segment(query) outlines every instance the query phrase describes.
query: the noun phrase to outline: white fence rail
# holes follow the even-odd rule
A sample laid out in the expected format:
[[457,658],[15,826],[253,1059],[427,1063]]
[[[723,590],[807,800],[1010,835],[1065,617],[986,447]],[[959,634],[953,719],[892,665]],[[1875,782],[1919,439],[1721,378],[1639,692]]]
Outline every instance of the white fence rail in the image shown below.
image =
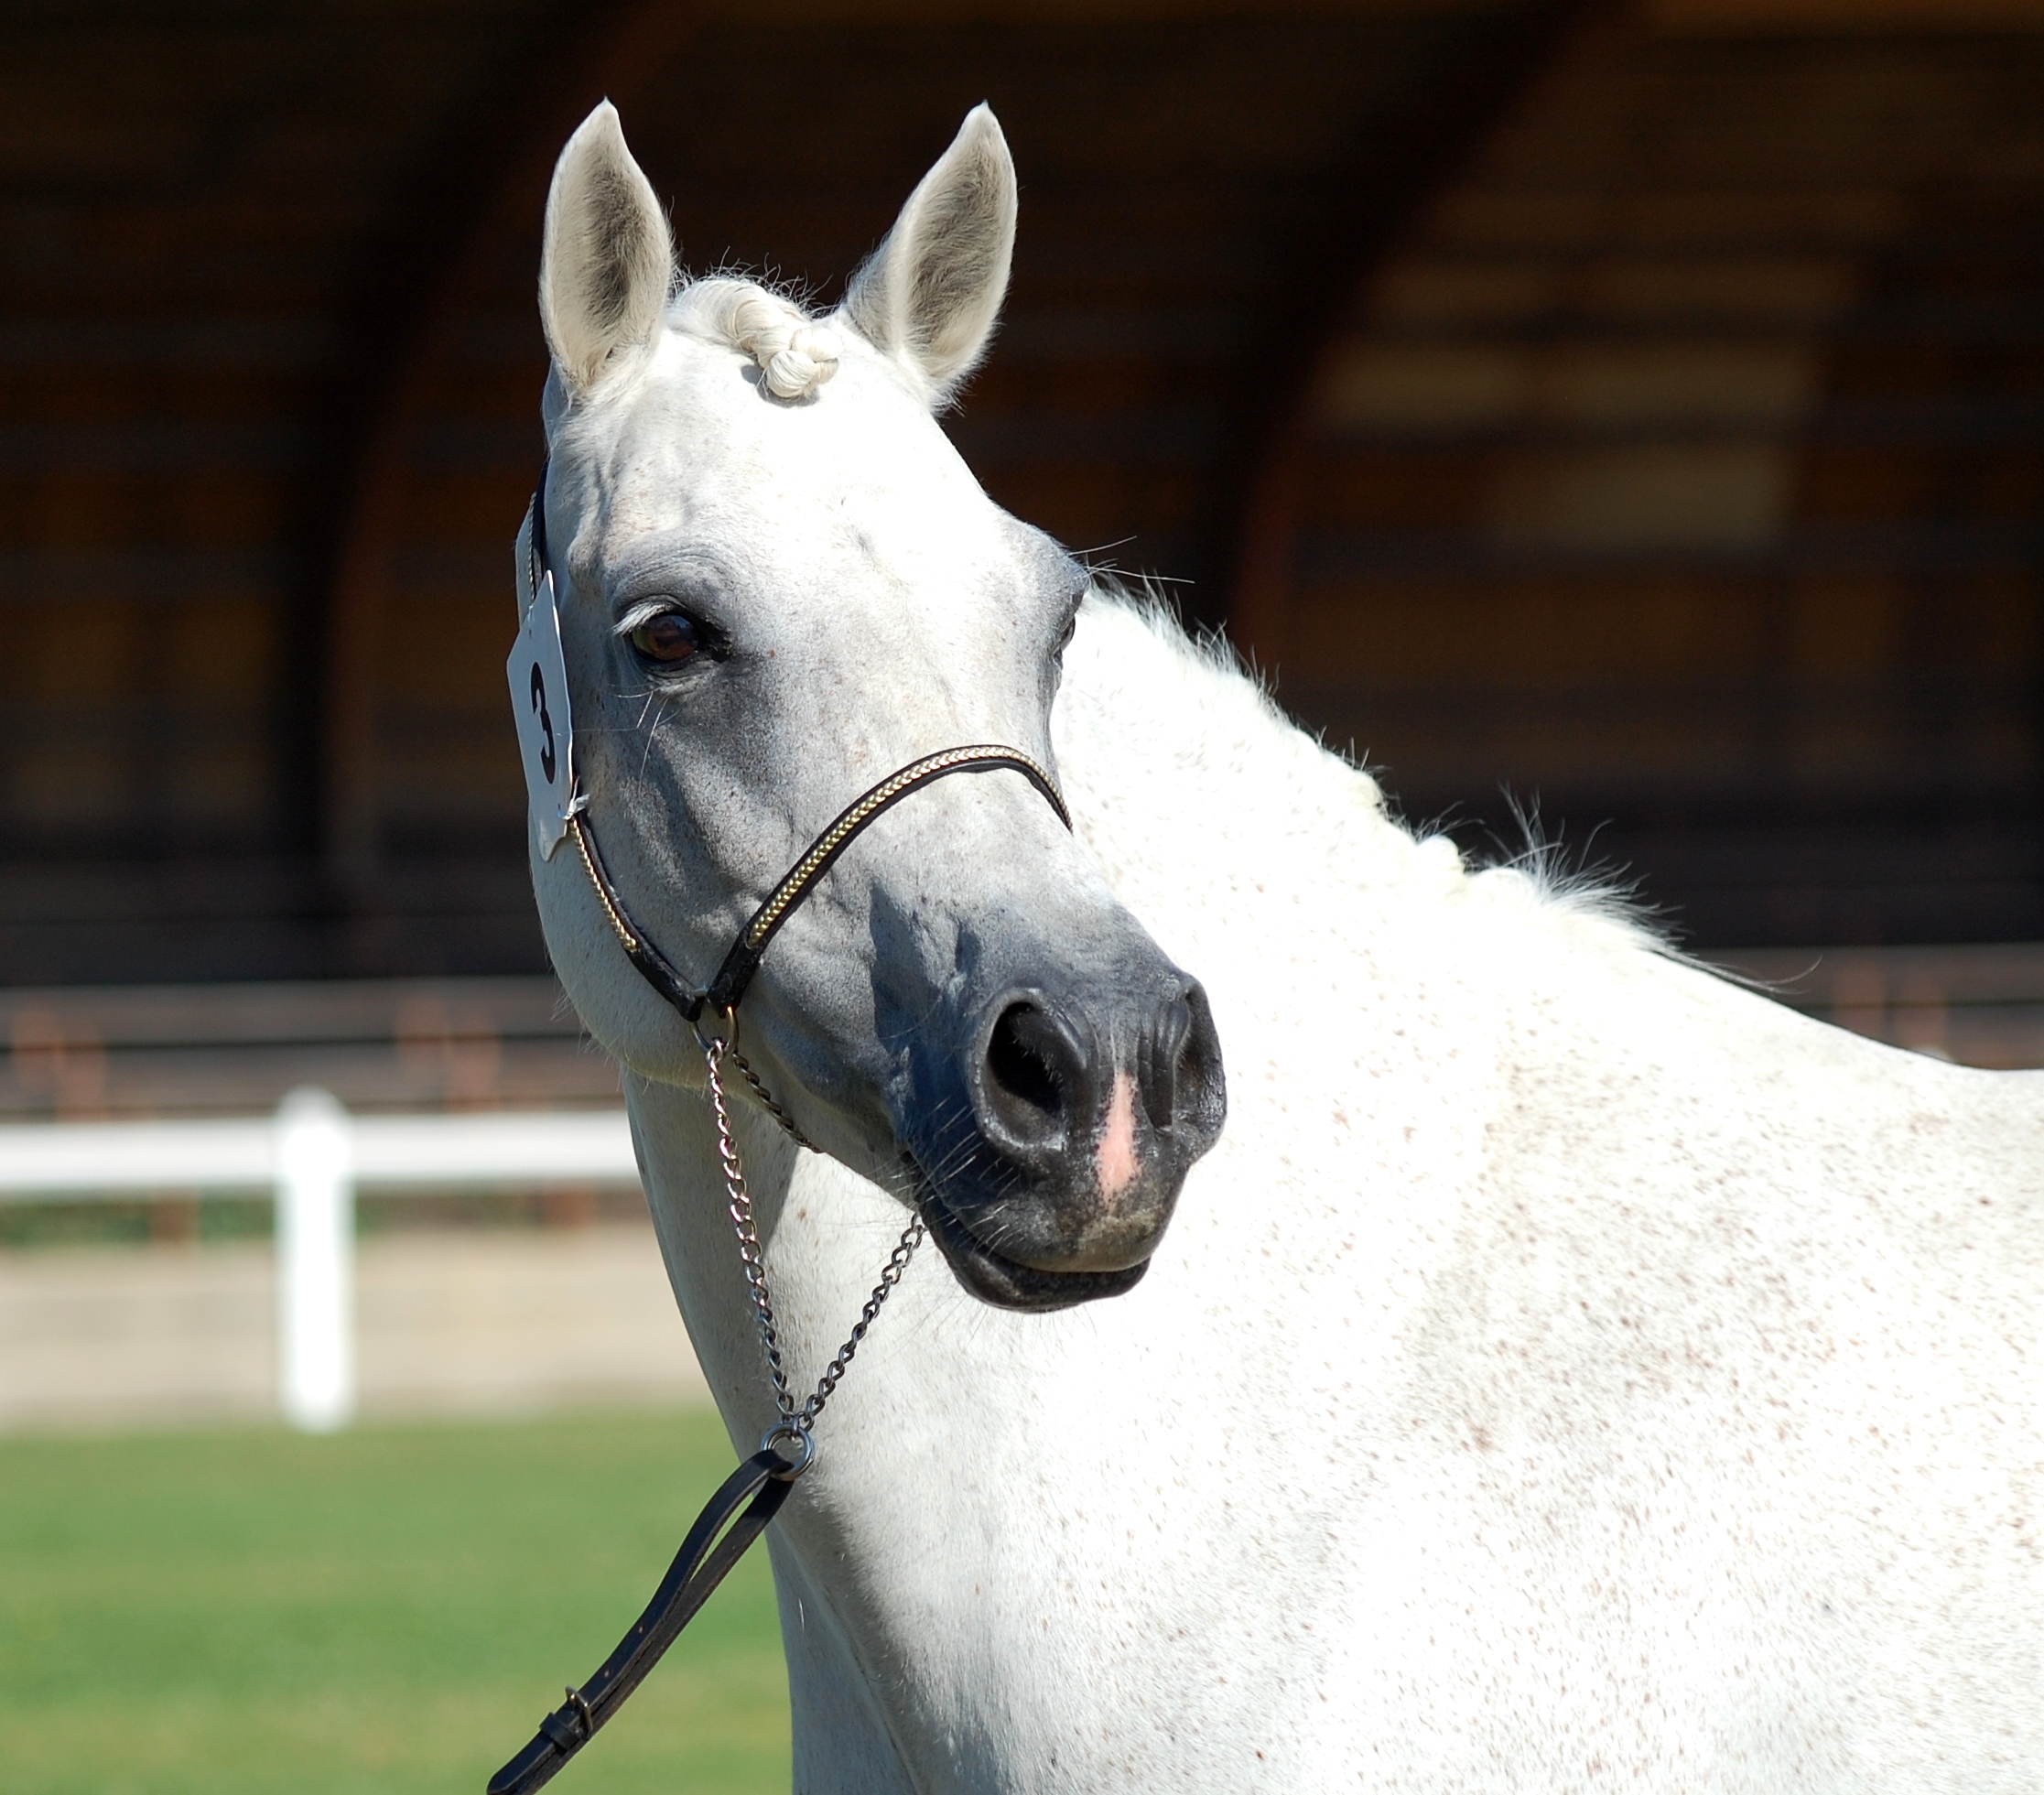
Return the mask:
[[355,1410],[352,1279],[354,1193],[367,1187],[436,1193],[460,1188],[527,1189],[569,1183],[637,1184],[638,1173],[622,1110],[352,1117],[326,1091],[308,1088],[288,1095],[273,1117],[227,1120],[43,1124],[0,1127],[0,1202],[118,1200],[267,1190],[276,1205],[278,1402],[286,1420],[300,1429],[322,1433],[347,1425]]

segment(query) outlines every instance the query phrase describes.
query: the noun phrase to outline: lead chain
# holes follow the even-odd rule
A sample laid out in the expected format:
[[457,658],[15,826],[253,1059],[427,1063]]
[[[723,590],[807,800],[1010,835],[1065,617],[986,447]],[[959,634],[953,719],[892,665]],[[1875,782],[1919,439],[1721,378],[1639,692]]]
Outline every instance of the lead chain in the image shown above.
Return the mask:
[[899,1283],[926,1231],[919,1215],[904,1228],[849,1335],[827,1366],[812,1394],[798,1409],[790,1389],[756,1228],[753,1205],[731,1127],[721,1079],[721,1064],[729,1053],[762,1101],[795,1138],[808,1145],[744,1061],[734,1054],[727,1038],[711,1038],[705,1042],[708,1089],[716,1122],[719,1155],[729,1197],[729,1210],[782,1424],[806,1437],[837,1388],[880,1310]]
[[760,1104],[779,1124],[784,1132],[799,1146],[813,1152],[817,1151],[788,1114],[771,1095],[742,1053],[727,1038],[724,1043],[728,1057],[735,1065]]

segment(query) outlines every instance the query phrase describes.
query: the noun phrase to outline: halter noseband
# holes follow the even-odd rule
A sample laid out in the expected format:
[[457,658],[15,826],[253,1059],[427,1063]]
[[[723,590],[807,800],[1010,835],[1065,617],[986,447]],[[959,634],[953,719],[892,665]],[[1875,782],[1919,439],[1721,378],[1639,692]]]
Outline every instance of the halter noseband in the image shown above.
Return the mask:
[[[905,765],[862,794],[823,830],[740,930],[708,986],[693,988],[632,917],[608,872],[589,821],[587,797],[578,796],[565,816],[590,882],[622,951],[650,986],[694,1026],[707,1009],[722,1017],[733,1016],[773,938],[852,841],[890,807],[922,787],[950,774],[1010,769],[1022,773],[1047,801],[1068,831],[1072,819],[1052,777],[1035,759],[1014,749],[994,744],[975,744],[943,750]],[[546,470],[544,466],[531,504],[529,582],[535,604],[551,565],[545,526]]]

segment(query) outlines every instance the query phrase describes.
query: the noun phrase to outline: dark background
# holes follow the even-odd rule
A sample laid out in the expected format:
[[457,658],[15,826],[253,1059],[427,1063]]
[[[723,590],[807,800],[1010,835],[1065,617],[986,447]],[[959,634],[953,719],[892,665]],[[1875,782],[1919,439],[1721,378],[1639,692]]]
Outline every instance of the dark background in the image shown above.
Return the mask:
[[537,213],[553,153],[596,96],[615,97],[692,266],[766,269],[829,302],[973,102],[996,105],[1024,182],[1015,286],[998,351],[947,427],[996,498],[1110,567],[1162,576],[1190,621],[1227,626],[1303,719],[1377,767],[1404,808],[1490,855],[1516,849],[1510,792],[1583,857],[1624,864],[1696,946],[1990,941],[2036,937],[2044,893],[2044,6],[1946,0],[1688,0],[1673,10],[1386,1],[1291,9],[1195,5],[541,5],[526,0],[17,4],[0,14],[0,983],[360,977],[540,970],[501,667],[513,627],[509,542],[538,460]]

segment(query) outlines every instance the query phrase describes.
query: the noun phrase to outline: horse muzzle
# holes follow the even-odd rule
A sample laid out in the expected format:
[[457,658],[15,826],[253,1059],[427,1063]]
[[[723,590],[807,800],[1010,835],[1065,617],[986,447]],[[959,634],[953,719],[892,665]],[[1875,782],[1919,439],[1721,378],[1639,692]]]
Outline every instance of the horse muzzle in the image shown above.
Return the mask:
[[1227,1109],[1219,1042],[1203,988],[1173,970],[1168,980],[1128,992],[1057,995],[1033,986],[1005,989],[981,1010],[963,1069],[968,1127],[948,1131],[938,1156],[919,1155],[924,1211],[946,1260],[966,1289],[998,1306],[1041,1311],[1121,1293],[1141,1281],[1168,1226],[1187,1171],[1218,1137]]

